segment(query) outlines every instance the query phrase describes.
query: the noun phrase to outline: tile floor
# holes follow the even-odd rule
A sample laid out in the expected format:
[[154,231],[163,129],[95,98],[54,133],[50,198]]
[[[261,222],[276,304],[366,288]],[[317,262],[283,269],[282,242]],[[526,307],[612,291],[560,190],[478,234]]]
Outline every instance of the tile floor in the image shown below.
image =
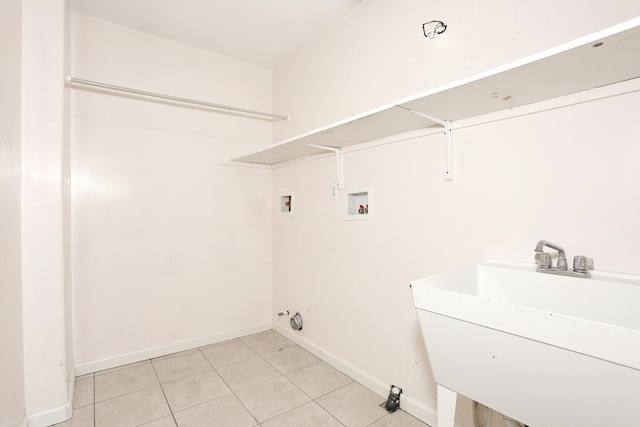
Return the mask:
[[389,415],[380,405],[385,400],[322,361],[273,330],[245,337],[78,377],[76,381],[72,419],[56,427],[126,427],[130,426],[161,427],[226,427],[367,427],[429,427],[401,410]]

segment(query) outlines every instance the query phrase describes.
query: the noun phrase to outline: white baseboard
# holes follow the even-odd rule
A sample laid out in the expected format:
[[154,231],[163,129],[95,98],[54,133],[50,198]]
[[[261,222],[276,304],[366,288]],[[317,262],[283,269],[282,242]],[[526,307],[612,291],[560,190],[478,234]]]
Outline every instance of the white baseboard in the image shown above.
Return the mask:
[[28,421],[27,425],[30,427],[46,427],[63,422],[71,418],[72,404],[68,401],[65,405],[40,412],[28,415]]
[[[383,381],[363,371],[346,361],[319,348],[292,330],[273,322],[273,329],[280,333],[330,365],[337,369],[382,397],[385,400],[388,396],[391,384],[387,384]],[[400,406],[403,410],[422,421],[431,426],[436,426],[436,412],[434,408],[430,408],[403,393],[400,400]]]
[[76,373],[78,376],[128,364],[194,348],[212,344],[254,333],[261,332],[272,328],[272,322],[267,322],[227,332],[166,345],[97,360],[76,364]]
[[64,405],[47,410],[31,414],[28,414],[22,422],[21,427],[46,427],[66,421],[72,417],[73,398],[75,389],[75,368],[68,369],[68,385],[67,400]]
[[[128,364],[198,347],[212,344],[272,329],[277,331],[319,358],[376,393],[384,399],[388,396],[390,385],[379,379],[359,369],[350,363],[330,353],[323,350],[290,329],[273,322],[267,322],[261,324],[209,336],[139,351],[126,354],[78,364],[75,368],[75,372],[78,376]],[[71,416],[71,399],[68,404],[63,407],[30,416],[27,424],[23,423],[22,427],[45,427],[54,423],[63,421]],[[403,393],[400,406],[403,410],[431,426],[435,426],[437,421],[435,409],[428,407]],[[53,419],[55,415],[56,421],[49,424],[44,424],[40,421]],[[68,395],[73,399],[73,389]],[[68,410],[69,415],[66,419],[60,418],[66,416]],[[460,426],[456,422],[456,427]]]

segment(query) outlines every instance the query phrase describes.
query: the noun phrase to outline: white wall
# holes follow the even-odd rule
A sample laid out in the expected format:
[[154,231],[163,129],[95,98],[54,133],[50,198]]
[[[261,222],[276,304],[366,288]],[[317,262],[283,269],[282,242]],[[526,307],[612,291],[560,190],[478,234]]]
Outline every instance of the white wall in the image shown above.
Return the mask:
[[[548,0],[524,3],[507,0],[467,0],[445,1],[405,0],[366,0],[352,12],[274,71],[274,110],[292,116],[289,122],[274,123],[274,140],[279,141],[366,111],[437,86],[498,66],[605,28],[640,14],[640,3],[635,0],[617,0],[578,7],[572,2],[561,2]],[[433,39],[424,38],[422,24],[434,19],[444,21],[448,26],[445,33]]]
[[66,276],[65,251],[66,246],[64,209],[65,191],[64,181],[68,171],[65,167],[65,103],[64,94],[66,5],[64,0],[45,2],[22,0],[22,132],[21,155],[22,188],[21,195],[22,287],[24,332],[25,399],[26,409],[31,427],[45,426],[65,420],[71,415],[70,388],[73,383],[73,361],[68,350],[70,343],[68,319],[68,298],[70,282]]
[[0,388],[0,427],[14,427],[19,426],[25,414],[24,407],[24,388],[21,281],[20,194],[21,110],[20,86],[21,82],[21,2],[17,0],[3,2],[3,11],[0,15],[0,52],[4,53],[0,66],[0,155],[0,237],[0,313],[0,340],[4,349],[0,354],[0,377],[2,381]]
[[[444,143],[441,133],[343,155],[346,188],[372,185],[376,201],[374,221],[343,221],[344,191],[336,202],[328,197],[335,174],[333,157],[291,164],[274,170],[273,193],[292,190],[296,196],[295,217],[274,216],[274,310],[300,310],[306,322],[300,337],[359,371],[381,390],[393,383],[402,387],[413,412],[429,422],[434,422],[436,392],[407,283],[428,274],[463,268],[485,257],[533,262],[533,245],[545,238],[565,246],[569,254],[593,255],[597,269],[639,273],[640,231],[636,225],[640,210],[636,186],[640,181],[637,113],[640,92],[456,131],[456,182],[444,182]],[[275,140],[298,134],[425,89],[521,57],[640,15],[640,3],[620,0],[588,10],[563,10],[563,4],[549,1],[515,5],[510,2],[434,2],[370,0],[274,72],[274,108],[292,116],[291,123],[274,125]],[[450,24],[446,33],[432,41],[423,38],[421,23],[438,18]],[[457,418],[464,426],[472,426],[469,401],[461,402]]]
[[[66,347],[67,373],[69,377],[73,379],[75,375],[75,363],[73,355],[74,350],[73,339],[73,294],[71,263],[71,168],[71,141],[70,88],[65,85],[64,92],[64,110],[63,125],[64,129],[62,166],[63,170],[62,182],[63,190],[63,215],[64,263],[65,290],[64,299],[65,303]],[[65,0],[64,60],[65,71],[71,70],[71,15],[70,0]]]
[[[271,123],[196,107],[182,106],[96,90],[73,88],[72,95],[72,251],[73,260],[75,357],[80,373],[132,361],[267,327],[272,314],[271,264],[271,172],[267,169],[220,167],[219,160],[269,144]],[[76,13],[72,15],[72,74],[76,77],[183,97],[263,111],[271,110],[271,71]]]

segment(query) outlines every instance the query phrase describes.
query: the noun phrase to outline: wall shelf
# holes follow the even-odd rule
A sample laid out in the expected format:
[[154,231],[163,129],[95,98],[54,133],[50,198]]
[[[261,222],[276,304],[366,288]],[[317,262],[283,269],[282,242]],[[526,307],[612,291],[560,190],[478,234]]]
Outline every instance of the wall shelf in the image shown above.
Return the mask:
[[451,132],[455,130],[456,121],[564,96],[640,77],[640,17],[528,57],[450,84],[444,85],[290,139],[277,143],[258,151],[231,159],[235,161],[270,165],[311,155],[326,153],[323,149],[309,145],[341,148],[418,129],[437,126],[447,127],[447,179],[453,179],[453,142]]
[[399,107],[394,104],[390,104],[304,134],[269,146],[261,150],[231,159],[232,161],[265,164],[274,164],[298,158],[327,152],[325,149],[313,146],[323,146],[341,148],[409,131],[438,125],[437,123]]
[[450,121],[454,121],[530,104],[640,77],[640,17],[621,24],[477,75],[397,101],[401,107]]

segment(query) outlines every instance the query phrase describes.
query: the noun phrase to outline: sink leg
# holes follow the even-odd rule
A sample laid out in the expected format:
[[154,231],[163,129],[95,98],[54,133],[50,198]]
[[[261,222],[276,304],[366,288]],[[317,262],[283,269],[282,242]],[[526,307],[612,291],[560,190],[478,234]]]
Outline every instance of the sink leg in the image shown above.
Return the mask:
[[446,388],[438,384],[437,387],[437,427],[454,427],[457,393]]

